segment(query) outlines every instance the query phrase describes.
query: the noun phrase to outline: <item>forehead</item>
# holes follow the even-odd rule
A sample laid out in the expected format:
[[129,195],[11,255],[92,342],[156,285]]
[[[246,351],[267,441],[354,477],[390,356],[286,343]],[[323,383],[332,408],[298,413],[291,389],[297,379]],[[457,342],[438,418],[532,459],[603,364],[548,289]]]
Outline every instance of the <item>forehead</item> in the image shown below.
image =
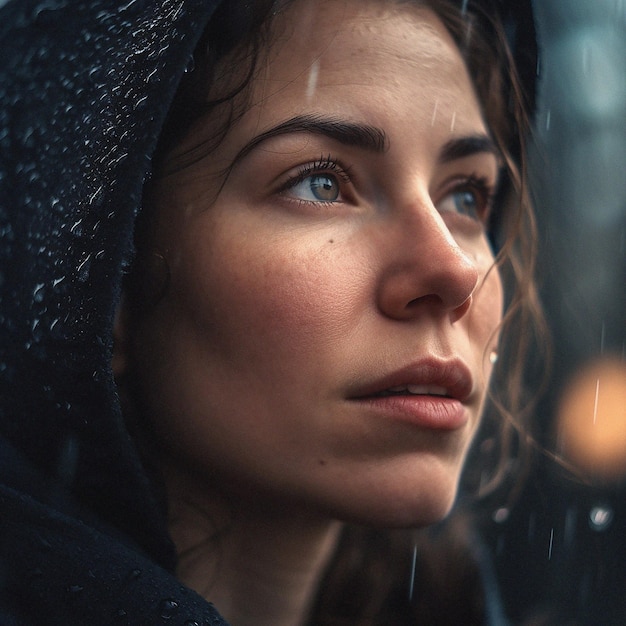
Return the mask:
[[329,116],[380,128],[385,134],[391,157],[402,159],[403,148],[433,154],[453,135],[489,134],[471,81],[457,46],[441,21],[433,12],[417,3],[392,0],[295,0],[274,18],[249,82],[246,77],[250,69],[247,54],[221,61],[207,95],[209,101],[225,101],[206,116],[202,116],[169,154],[172,163],[188,162],[188,156],[197,154],[206,175],[210,170],[217,176],[228,169],[240,151],[251,139],[295,116]]
[[272,33],[272,45],[253,81],[248,113],[243,118],[240,130],[258,131],[293,115],[322,113],[338,115],[384,128],[391,136],[393,129],[430,128],[447,133],[475,133],[485,130],[481,109],[461,55],[446,28],[432,11],[419,5],[382,0],[296,0],[274,23]]

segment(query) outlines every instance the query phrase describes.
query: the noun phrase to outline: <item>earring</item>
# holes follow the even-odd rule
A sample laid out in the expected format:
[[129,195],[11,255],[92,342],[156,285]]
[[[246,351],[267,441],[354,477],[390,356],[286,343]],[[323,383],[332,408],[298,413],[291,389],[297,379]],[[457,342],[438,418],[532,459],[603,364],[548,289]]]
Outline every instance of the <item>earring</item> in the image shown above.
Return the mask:
[[495,364],[497,361],[499,356],[497,350],[496,351],[495,349],[491,351],[489,355],[489,360],[491,364]]

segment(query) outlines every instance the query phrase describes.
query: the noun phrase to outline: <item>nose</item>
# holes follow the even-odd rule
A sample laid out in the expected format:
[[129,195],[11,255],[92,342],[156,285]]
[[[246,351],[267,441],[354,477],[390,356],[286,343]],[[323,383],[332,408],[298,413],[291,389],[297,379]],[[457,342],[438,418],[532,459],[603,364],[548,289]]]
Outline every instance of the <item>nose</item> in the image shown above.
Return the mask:
[[460,319],[470,309],[473,293],[479,281],[479,271],[475,259],[458,245],[440,214],[431,205],[429,209],[418,208],[410,212],[410,218],[393,226],[395,236],[391,236],[387,250],[389,255],[379,288],[378,307],[386,316],[401,320],[407,320],[422,314],[426,310],[442,315],[449,315],[452,321]]

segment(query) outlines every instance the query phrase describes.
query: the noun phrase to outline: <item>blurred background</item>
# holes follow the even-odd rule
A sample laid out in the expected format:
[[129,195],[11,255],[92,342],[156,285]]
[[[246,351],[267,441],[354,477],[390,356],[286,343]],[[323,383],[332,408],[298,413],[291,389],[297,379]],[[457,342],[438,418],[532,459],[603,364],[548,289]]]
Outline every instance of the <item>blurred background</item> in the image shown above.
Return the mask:
[[537,111],[530,167],[532,188],[539,221],[540,242],[539,277],[541,293],[551,331],[553,361],[547,389],[535,412],[538,441],[557,453],[580,474],[580,480],[546,455],[538,454],[523,492],[513,508],[496,510],[487,532],[506,612],[514,623],[620,626],[626,625],[626,0],[532,0],[541,55],[538,69]]

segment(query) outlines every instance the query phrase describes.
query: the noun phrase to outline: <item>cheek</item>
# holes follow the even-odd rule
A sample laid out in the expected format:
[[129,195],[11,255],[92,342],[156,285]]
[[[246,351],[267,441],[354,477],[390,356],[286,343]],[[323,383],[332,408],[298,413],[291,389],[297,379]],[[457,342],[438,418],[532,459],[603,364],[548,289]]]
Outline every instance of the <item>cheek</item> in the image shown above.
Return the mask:
[[193,343],[193,349],[219,367],[240,374],[242,370],[257,380],[279,376],[294,385],[304,384],[297,372],[314,373],[315,363],[344,336],[352,331],[356,323],[361,289],[357,286],[355,260],[344,255],[340,260],[338,245],[314,236],[279,236],[266,231],[264,236],[259,236],[259,229],[250,228],[251,236],[242,236],[241,228],[229,233],[213,223],[207,230],[203,245],[197,245],[199,238],[181,244],[180,253],[173,269],[171,284],[176,286],[169,299],[176,302],[171,322],[179,328],[185,326],[185,336]]
[[356,298],[355,269],[337,261],[332,249],[333,244],[321,244],[315,240],[283,238],[266,239],[255,237],[243,242],[231,242],[229,238],[216,241],[209,256],[202,251],[190,257],[182,274],[187,278],[197,274],[193,268],[207,268],[203,275],[185,284],[186,307],[197,312],[198,321],[203,327],[210,321],[222,330],[219,338],[236,342],[223,347],[230,350],[240,347],[241,333],[249,339],[251,346],[258,343],[261,347],[271,343],[277,347],[289,342],[293,348],[310,348],[342,336],[350,326]]

